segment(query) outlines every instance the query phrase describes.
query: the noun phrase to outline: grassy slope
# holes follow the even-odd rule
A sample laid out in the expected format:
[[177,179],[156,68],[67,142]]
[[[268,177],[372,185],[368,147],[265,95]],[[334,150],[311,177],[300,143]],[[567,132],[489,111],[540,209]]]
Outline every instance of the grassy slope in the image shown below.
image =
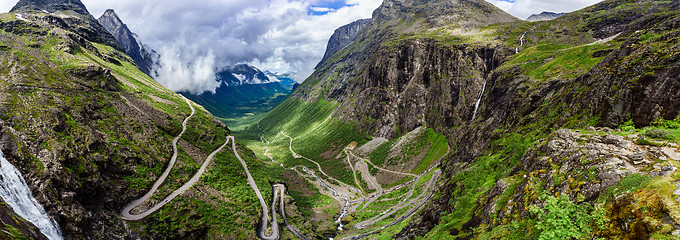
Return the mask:
[[[479,209],[487,194],[498,180],[503,180],[511,186],[500,196],[496,209],[503,210],[509,196],[517,194],[517,185],[524,176],[536,174],[521,172],[510,175],[510,171],[518,164],[518,160],[527,148],[537,144],[557,127],[583,129],[598,123],[598,119],[586,111],[567,117],[563,113],[570,112],[571,106],[563,105],[542,105],[548,114],[536,117],[522,125],[505,126],[513,130],[501,129],[497,130],[499,138],[483,155],[460,173],[456,174],[448,181],[454,186],[460,186],[454,191],[450,211],[445,213],[440,222],[426,237],[430,239],[449,239],[456,236],[463,237],[473,234],[476,239],[535,239],[542,233],[556,231],[556,228],[538,229],[536,215],[530,215],[525,218],[514,214],[508,219],[492,219],[492,223],[484,224],[477,229],[462,231],[464,224],[470,222],[473,216],[482,214]],[[656,0],[656,3],[628,3],[609,11],[605,10],[593,13],[580,21],[568,22],[557,20],[548,22],[503,24],[489,27],[499,29],[498,34],[510,33],[507,42],[519,42],[519,36],[536,24],[538,26],[524,39],[525,45],[520,53],[509,58],[497,71],[503,71],[518,66],[521,70],[521,76],[515,78],[525,78],[530,87],[526,90],[529,95],[534,87],[549,81],[573,81],[598,65],[604,58],[600,53],[620,48],[622,44],[619,39],[591,44],[586,43],[596,41],[589,33],[580,33],[576,31],[570,34],[565,34],[556,29],[581,29],[585,23],[602,21],[621,12],[632,11],[640,12],[654,4],[669,2]],[[673,195],[668,193],[669,184],[674,181],[675,177],[669,178],[657,177],[643,184],[627,184],[625,180],[613,188],[617,191],[634,193],[634,200],[642,203],[633,207],[630,211],[645,214],[656,215],[661,213],[646,209],[650,206],[671,199]],[[666,32],[657,32],[653,30],[642,30],[633,35],[648,53],[644,55],[634,54],[626,58],[625,64],[643,64],[650,72],[663,67],[648,63],[651,55],[656,59],[666,59],[671,56],[667,50],[674,41],[658,40],[665,35],[674,35],[677,30],[671,29]],[[657,132],[657,142],[643,143],[658,145],[658,140],[677,142],[677,129],[676,121],[659,120],[655,127],[644,130],[630,128],[614,132],[618,135],[643,134],[653,131]],[[546,179],[530,178],[529,183],[535,187],[526,191],[526,199],[537,199],[543,194],[547,194],[548,189],[543,189]],[[669,238],[669,232],[660,223],[656,223],[654,233],[654,238],[663,239]],[[609,234],[598,232],[599,236],[620,236],[628,234],[613,226]],[[609,207],[606,213],[608,218],[615,219],[615,212]],[[675,13],[659,11],[659,17],[666,17]],[[609,195],[604,195],[596,202],[603,203]],[[649,194],[659,193],[658,197],[650,200]],[[670,214],[676,214],[675,210],[670,209]],[[589,175],[586,171],[579,175]],[[586,231],[582,228],[575,231]],[[652,129],[663,129],[658,131]]]
[[[538,117],[534,116],[521,124],[512,123],[497,130],[496,139],[481,157],[448,180],[449,184],[457,187],[450,203],[452,210],[444,213],[440,223],[426,237],[434,239],[449,239],[456,236],[464,237],[474,233],[478,238],[516,238],[538,237],[541,232],[554,229],[537,229],[535,214],[525,218],[513,215],[510,219],[492,219],[492,223],[476,230],[459,231],[476,215],[480,214],[480,203],[497,181],[502,180],[510,186],[500,195],[497,203],[493,208],[499,210],[505,209],[510,197],[515,194],[524,172],[512,173],[525,151],[552,133],[556,127],[583,129],[598,123],[599,119],[585,109],[573,114],[572,107],[565,104],[540,105],[540,112],[547,113]],[[426,38],[438,40],[442,45],[479,44],[500,43],[498,38],[503,38],[505,47],[512,48],[519,44],[521,34],[530,31],[519,54],[509,57],[503,65],[498,68],[498,72],[520,68],[519,78],[526,79],[525,95],[529,96],[542,84],[552,81],[573,82],[599,65],[607,53],[621,47],[624,39],[616,39],[606,42],[597,42],[592,32],[580,32],[586,25],[606,21],[629,12],[643,12],[659,3],[669,3],[669,1],[657,1],[653,3],[626,3],[614,9],[588,13],[583,19],[533,23],[522,22],[489,26],[481,30],[481,36],[453,36],[444,31],[431,31],[424,34],[414,34],[397,37],[394,41],[384,43],[389,47],[399,41],[412,38]],[[634,54],[624,57],[626,64],[644,64],[648,74],[665,67],[656,65],[648,59],[668,59],[674,55],[667,50],[677,44],[677,40],[667,36],[675,36],[676,29],[664,32],[644,30],[632,34],[648,54]],[[655,178],[656,185],[647,183],[635,188],[623,181],[624,189],[634,193],[637,200],[648,200],[651,193],[660,192],[660,197],[653,201],[667,201],[672,195],[668,193],[670,179]],[[279,116],[280,125],[273,127],[278,130],[295,128],[296,132],[315,133],[299,129],[301,122],[305,127],[323,120],[322,116],[311,117],[308,122],[300,121],[295,113],[292,117],[283,111],[268,117],[270,122]],[[542,189],[545,179],[531,178],[532,189],[527,190],[527,199],[537,200],[548,189]],[[655,127],[663,130],[655,132],[657,139],[677,141],[677,129],[665,123]],[[380,164],[388,162],[387,153],[396,138],[377,149],[370,157]],[[632,210],[641,213],[653,213],[644,209],[651,207],[652,201],[637,206]],[[653,129],[641,130],[629,129],[615,134],[648,133]],[[668,233],[667,228],[653,235],[664,239]],[[672,17],[674,13],[659,12],[658,18]],[[288,141],[279,142],[284,145],[280,149],[286,150]],[[530,234],[521,236],[511,234],[521,229],[520,234]],[[579,172],[580,176],[588,176],[589,172]],[[575,89],[585,93],[590,89]],[[329,141],[321,141],[322,145],[328,145]],[[652,141],[644,144],[659,144]],[[324,135],[326,131],[315,132]],[[631,83],[635,83],[636,79],[632,78]],[[572,207],[575,203],[565,204]]]
[[[71,52],[59,50],[69,45],[68,30],[21,23],[20,26],[27,35],[0,30],[0,57],[6,64],[0,68],[0,84],[5,89],[21,84],[31,87],[18,91],[2,91],[2,119],[25,140],[17,142],[19,158],[34,159],[27,167],[38,173],[45,171],[45,165],[33,155],[31,148],[51,150],[65,149],[75,154],[76,159],[65,159],[63,171],[56,176],[85,182],[100,177],[105,181],[129,187],[108,194],[122,202],[142,195],[163,170],[172,152],[170,142],[181,129],[181,122],[191,111],[182,97],[166,89],[136,68],[128,57],[108,46],[90,42],[85,45],[75,45]],[[258,201],[245,180],[245,174],[228,147],[214,159],[215,163],[193,189],[203,189],[199,192],[190,191],[144,221],[129,223],[144,236],[230,238],[247,238],[254,235],[257,218]],[[229,130],[217,123],[214,117],[203,108],[194,104],[197,111],[181,140],[205,156],[224,143]],[[187,149],[181,148],[177,167],[159,191],[165,193],[172,191],[190,178],[204,159],[188,156]],[[265,196],[269,196],[268,180],[275,181],[281,178],[264,165],[241,144],[240,150]],[[114,79],[99,75],[93,79],[80,79],[70,73],[90,67],[109,70]],[[158,114],[163,121],[146,120],[128,112],[135,107],[151,106],[153,111],[145,110],[146,114]],[[106,146],[92,149],[92,140],[94,131],[103,135]],[[107,173],[110,164],[129,172],[112,176]],[[15,21],[14,14],[1,14],[1,22]],[[20,72],[9,72],[14,66],[27,66]],[[76,194],[88,194],[85,189],[75,186]],[[131,104],[132,99],[142,100],[147,105]],[[114,229],[121,220],[108,219]],[[109,91],[103,88],[108,85],[118,90]],[[108,206],[115,212],[120,205]],[[92,121],[91,116],[102,116]]]
[[[318,162],[327,174],[347,184],[356,186],[352,173],[346,161],[346,156],[341,150],[354,141],[359,147],[368,141],[368,136],[362,133],[349,122],[342,122],[337,120],[338,116],[332,115],[337,104],[322,99],[315,102],[305,102],[301,100],[291,98],[286,101],[268,113],[260,120],[244,131],[235,133],[249,147],[254,150],[257,156],[264,161],[269,161],[268,157],[264,155],[264,151],[268,148],[268,154],[287,168],[301,165],[316,169],[314,164],[304,159],[297,159],[293,157],[289,150],[290,139],[279,133],[285,133],[294,139],[292,147],[295,152]],[[428,129],[408,143],[404,144],[404,148],[394,150],[406,161],[417,155],[424,155],[423,159],[413,172],[421,173],[437,160],[441,159],[448,150],[448,145],[445,137],[436,133],[432,129]],[[329,197],[319,194],[315,187],[305,184],[299,184],[294,188],[304,188],[312,194],[293,191],[289,192],[296,201],[297,206],[302,208],[306,218],[311,216],[314,209],[323,211],[332,216],[336,214],[338,208],[329,208],[332,202]],[[384,211],[399,201],[394,200],[373,205],[362,214],[352,216],[346,219],[352,224],[368,218],[373,213]],[[404,224],[398,224],[384,231],[394,233],[400,231]],[[371,231],[375,228],[368,228],[360,231],[342,232],[347,236]],[[383,199],[400,195],[406,192],[409,188],[405,188],[397,192],[380,198]],[[326,225],[322,222],[316,232],[334,229]],[[395,219],[389,218],[374,226],[384,225]],[[400,211],[397,216],[406,212],[408,208]],[[269,142],[261,140],[260,136],[264,136]],[[385,142],[380,149],[391,144]],[[330,224],[331,219],[326,219],[325,224]]]

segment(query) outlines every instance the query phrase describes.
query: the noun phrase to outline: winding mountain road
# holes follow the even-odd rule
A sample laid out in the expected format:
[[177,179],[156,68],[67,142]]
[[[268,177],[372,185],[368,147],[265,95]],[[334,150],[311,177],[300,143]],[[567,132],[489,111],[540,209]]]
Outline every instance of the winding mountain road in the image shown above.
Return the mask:
[[150,190],[141,198],[134,201],[127,206],[122,210],[121,216],[124,220],[133,221],[140,220],[148,216],[166,204],[173,199],[166,199],[162,202],[151,209],[138,214],[131,214],[131,211],[149,199],[153,194],[167,178],[175,164],[178,156],[178,151],[177,144],[186,130],[187,123],[191,117],[193,117],[195,113],[195,110],[191,104],[188,99],[184,98],[186,102],[191,109],[191,114],[183,121],[182,126],[182,130],[178,136],[172,141],[173,150],[173,154],[170,161],[168,166],[164,172],[158,180],[154,184]]
[[[272,209],[276,208],[274,206],[277,201],[277,198],[280,202],[279,203],[280,215],[281,215],[285,225],[296,237],[303,240],[307,240],[306,237],[299,233],[293,226],[288,223],[286,218],[285,211],[284,199],[285,193],[285,185],[281,184],[275,184],[271,187],[273,187],[273,192]],[[272,214],[274,214],[274,211],[272,211]]]
[[281,132],[281,134],[290,139],[289,148],[289,150],[292,154],[294,158],[302,158],[311,162],[315,164],[320,172],[329,179],[341,185],[349,190],[359,193],[361,193],[362,192],[358,189],[353,187],[332,177],[324,172],[319,163],[311,159],[301,155],[295,152],[292,148],[293,138],[283,132]]
[[[430,194],[433,190],[432,186],[436,182],[437,178],[441,175],[441,170],[436,170],[433,175],[428,184],[425,190],[417,197],[406,203],[401,204],[390,208],[389,212],[384,213],[367,220],[361,222],[354,225],[354,229],[363,229],[363,228],[374,224],[390,216],[400,210],[407,207],[412,205],[419,201],[419,200],[426,199],[425,196]],[[417,183],[415,183],[409,191],[407,199],[411,197]]]
[[[384,229],[391,226],[395,225],[404,220],[412,215],[428,202],[432,197],[434,193],[432,186],[441,175],[441,170],[436,170],[433,175],[432,179],[431,179],[427,188],[418,198],[412,200],[408,205],[411,205],[415,203],[420,199],[420,203],[414,207],[405,214],[396,219],[390,223],[379,228],[379,229],[360,235],[344,238],[347,239],[352,239],[352,240],[364,238],[374,234],[380,233]],[[388,214],[383,215],[388,216],[392,214],[397,211],[393,211]],[[423,195],[428,192],[427,196]]]
[[269,224],[269,213],[267,205],[263,197],[248,168],[246,163],[240,156],[237,151],[235,138],[232,136],[228,136],[227,138],[232,140],[232,147],[234,154],[240,162],[245,171],[247,178],[248,183],[255,193],[261,205],[262,209],[262,217],[260,230],[258,233],[259,237],[264,240],[273,240],[278,239],[280,234],[279,231],[278,221],[277,221],[274,207],[272,205],[273,219],[271,228],[271,232],[268,233],[267,231]]

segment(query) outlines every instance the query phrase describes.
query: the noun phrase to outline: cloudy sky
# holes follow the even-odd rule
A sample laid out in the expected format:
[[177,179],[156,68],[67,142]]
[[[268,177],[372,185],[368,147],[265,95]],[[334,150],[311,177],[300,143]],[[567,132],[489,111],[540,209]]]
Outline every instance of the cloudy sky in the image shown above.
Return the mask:
[[[214,79],[215,71],[237,63],[249,63],[262,69],[277,72],[293,71],[297,73],[296,80],[300,82],[309,75],[324,53],[326,43],[336,28],[358,19],[370,18],[373,10],[381,4],[383,0],[203,0],[199,1],[179,0],[81,0],[95,17],[99,17],[108,8],[114,9],[131,30],[139,35],[141,40],[159,52],[162,56],[161,63],[164,67],[160,71],[156,79],[169,88],[176,91],[185,90],[197,92],[214,90],[217,85]],[[486,0],[519,18],[524,19],[532,14],[545,11],[562,12],[574,11],[602,0]],[[17,1],[2,0],[0,4],[0,12],[8,12]]]

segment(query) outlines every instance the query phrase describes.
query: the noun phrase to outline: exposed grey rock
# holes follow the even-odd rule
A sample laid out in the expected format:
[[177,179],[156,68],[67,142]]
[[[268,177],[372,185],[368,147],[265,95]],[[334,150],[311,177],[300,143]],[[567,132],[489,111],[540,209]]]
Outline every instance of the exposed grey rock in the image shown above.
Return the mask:
[[530,22],[542,21],[546,21],[551,20],[558,18],[562,16],[567,13],[561,13],[547,12],[543,12],[539,14],[534,14],[527,18],[526,20]]
[[69,29],[77,34],[90,41],[105,44],[119,50],[124,50],[118,41],[108,32],[97,21],[87,10],[80,0],[21,0],[14,6],[10,12],[19,13],[37,13],[36,17],[40,17],[46,22],[65,29]]
[[131,31],[123,22],[115,12],[113,9],[108,9],[97,21],[109,32],[114,36],[123,47],[125,51],[134,61],[141,71],[149,75],[150,75],[152,69],[159,56],[156,51],[147,47],[138,40],[138,36]]
[[361,19],[348,24],[336,29],[334,33],[329,40],[327,46],[324,56],[320,62],[317,66],[318,67],[329,58],[344,48],[352,42],[363,28],[370,22],[370,19]]

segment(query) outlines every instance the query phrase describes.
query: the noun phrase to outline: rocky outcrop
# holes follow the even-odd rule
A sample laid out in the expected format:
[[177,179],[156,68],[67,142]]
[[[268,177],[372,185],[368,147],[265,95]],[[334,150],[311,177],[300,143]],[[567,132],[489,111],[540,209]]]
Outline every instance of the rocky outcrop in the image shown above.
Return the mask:
[[334,33],[329,40],[327,45],[325,54],[320,62],[317,67],[322,64],[329,58],[341,50],[352,42],[363,28],[370,22],[370,19],[361,19],[336,29]]
[[21,235],[26,238],[30,239],[41,240],[47,240],[47,238],[38,228],[15,213],[15,212],[5,201],[0,198],[0,239],[21,239]]
[[146,47],[138,40],[138,36],[129,29],[118,16],[113,9],[108,9],[97,21],[109,32],[114,36],[123,47],[125,51],[134,61],[141,71],[149,75],[150,74],[155,62],[157,62],[158,54],[152,49]]
[[[43,21],[54,25],[61,28],[68,29],[88,40],[92,42],[101,43],[115,48],[119,50],[124,50],[120,43],[107,31],[97,21],[87,10],[80,0],[21,0],[14,6],[10,12],[15,13],[34,13],[31,17],[39,18]],[[26,17],[31,18],[27,15]]]
[[84,4],[79,0],[20,0],[11,10],[10,12],[29,11],[27,10],[38,11],[46,11],[51,13],[59,11],[73,11],[77,13],[85,15],[90,15]]
[[546,21],[555,19],[562,16],[567,13],[565,13],[544,12],[543,12],[539,14],[534,14],[527,18],[526,21],[533,22],[542,21]]

